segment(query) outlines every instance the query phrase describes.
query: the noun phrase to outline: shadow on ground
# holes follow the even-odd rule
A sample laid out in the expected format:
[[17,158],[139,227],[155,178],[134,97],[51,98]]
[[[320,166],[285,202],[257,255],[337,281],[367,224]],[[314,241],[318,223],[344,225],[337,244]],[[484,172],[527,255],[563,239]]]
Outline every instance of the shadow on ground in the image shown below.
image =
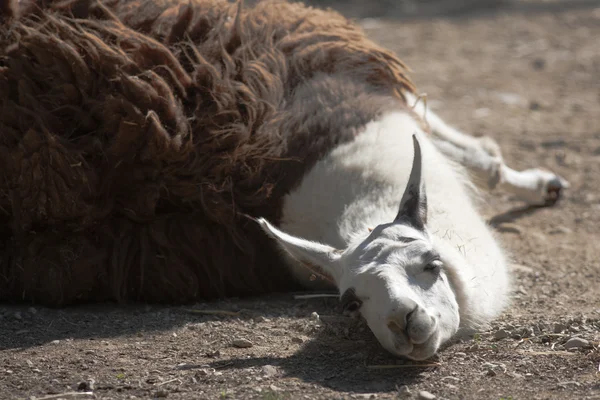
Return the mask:
[[[285,358],[267,357],[260,357],[244,359],[235,359],[211,363],[210,367],[221,370],[242,370],[253,367],[263,367],[271,365],[277,367],[283,371],[285,377],[298,378],[305,382],[313,383],[336,391],[360,393],[394,392],[402,385],[408,385],[420,382],[423,378],[423,373],[434,368],[434,362],[418,364],[407,361],[406,364],[398,364],[399,360],[388,357],[371,341],[367,342],[347,341],[329,338],[325,334],[318,336],[305,345],[302,349],[293,355]],[[363,357],[367,351],[367,364]],[[337,368],[332,368],[332,366],[344,366]]]
[[[169,332],[178,330],[191,323],[219,321],[226,324],[232,320],[250,321],[258,317],[271,319],[284,318],[315,322],[311,315],[315,311],[320,315],[319,325],[299,349],[289,356],[247,356],[240,358],[217,357],[207,362],[207,354],[197,354],[198,365],[188,364],[185,369],[213,368],[217,370],[230,372],[256,367],[275,366],[286,378],[294,378],[334,390],[361,393],[370,393],[395,391],[399,386],[419,382],[423,372],[427,371],[435,361],[417,364],[410,361],[395,358],[382,349],[365,324],[357,319],[342,316],[337,298],[294,300],[290,294],[266,296],[261,298],[209,303],[186,307],[115,306],[111,305],[75,306],[60,310],[40,308],[34,310],[23,306],[11,306],[0,309],[0,350],[12,349],[19,352],[50,344],[54,341],[100,341],[119,338],[126,344],[158,334],[163,339],[170,336]],[[206,315],[190,310],[200,310],[220,313],[217,315]],[[339,364],[344,368],[331,368]],[[228,312],[236,315],[223,315]]]
[[539,206],[525,206],[511,209],[505,212],[498,214],[493,217],[489,219],[488,224],[495,229],[500,231],[504,231],[502,224],[515,222],[522,218],[533,214],[539,210],[545,209],[547,207]]
[[[309,316],[308,303],[304,301],[293,301],[293,294],[273,294],[256,298],[230,299],[184,306],[129,304],[90,304],[69,306],[61,309],[32,307],[25,305],[6,305],[0,308],[0,350],[11,349],[25,349],[42,345],[57,340],[71,339],[96,340],[133,336],[143,333],[159,333],[180,328],[186,324],[231,319],[247,320],[260,316],[267,318]],[[325,299],[311,302],[321,310],[331,314],[336,307],[336,299]],[[214,311],[215,315],[205,314]]]

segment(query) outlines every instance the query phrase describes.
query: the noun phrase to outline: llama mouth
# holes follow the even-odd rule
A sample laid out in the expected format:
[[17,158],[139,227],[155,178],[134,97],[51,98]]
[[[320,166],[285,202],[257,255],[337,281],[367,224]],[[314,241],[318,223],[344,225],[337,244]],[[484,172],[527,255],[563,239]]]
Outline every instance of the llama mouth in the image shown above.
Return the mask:
[[401,356],[408,359],[414,361],[424,361],[431,358],[436,354],[439,346],[435,345],[435,341],[429,341],[425,343],[420,345],[413,345],[412,350],[408,353]]
[[435,355],[437,351],[438,347],[428,342],[421,345],[414,345],[411,343],[405,343],[401,344],[394,349],[391,353],[401,358],[408,359],[414,361],[423,361],[428,359]]
[[437,346],[421,346],[419,347],[415,347],[413,351],[407,356],[411,359],[417,361],[423,361],[431,358],[436,354],[438,349]]
[[401,357],[406,357],[414,351],[415,346],[411,343],[408,341],[402,341],[398,338],[394,338],[393,343],[393,349],[388,349],[391,353]]
[[414,360],[419,361],[427,359],[434,355],[438,348],[439,337],[438,326],[438,320],[432,317],[434,325],[429,334],[423,337],[415,339],[411,338],[406,332],[393,324],[387,324],[390,329],[392,346],[391,348],[386,347],[392,354]]
[[393,344],[394,348],[390,351],[395,355],[415,361],[423,361],[428,359],[435,355],[439,347],[439,343],[437,331],[434,331],[432,335],[430,335],[428,339],[421,343],[416,343],[411,340],[403,340],[397,336],[393,338]]
[[427,341],[419,345],[415,345],[412,351],[409,356],[412,360],[421,361],[429,359],[435,355],[438,351],[441,343],[440,334],[439,330],[435,330],[433,334],[429,338]]

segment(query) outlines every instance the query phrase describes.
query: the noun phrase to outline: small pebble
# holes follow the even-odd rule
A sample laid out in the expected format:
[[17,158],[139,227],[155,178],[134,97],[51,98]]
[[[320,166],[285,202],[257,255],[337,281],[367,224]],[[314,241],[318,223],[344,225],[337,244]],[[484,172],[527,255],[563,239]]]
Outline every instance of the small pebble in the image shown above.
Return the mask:
[[588,347],[589,345],[589,341],[578,337],[576,337],[569,339],[564,345],[566,349],[571,349]]
[[544,69],[546,65],[546,61],[544,59],[540,58],[536,58],[532,63],[532,67],[536,70],[540,70]]
[[510,336],[510,332],[507,331],[503,329],[499,329],[499,330],[495,332],[494,337],[495,339],[499,340],[507,338]]
[[51,344],[56,345],[60,344],[60,340],[53,340],[51,343]]
[[202,323],[190,323],[192,324],[187,325],[187,329],[193,331],[201,331],[203,327]]
[[196,376],[200,377],[204,377],[209,375],[210,374],[215,372],[214,369],[210,368],[201,368],[203,369],[199,369],[196,373]]
[[441,378],[442,381],[446,381],[448,380],[456,382],[460,382],[460,378],[452,376],[448,376]]
[[314,321],[318,322],[320,321],[320,317],[318,313],[316,312],[312,312],[310,318]]
[[535,111],[540,110],[541,108],[541,104],[538,102],[534,100],[532,101],[531,101],[529,106],[530,110]]
[[28,312],[34,315],[37,314],[37,309],[33,307],[30,307],[28,310]]
[[237,339],[233,340],[232,344],[234,347],[241,348],[248,348],[253,347],[253,343],[250,340],[241,338],[243,339]]
[[295,336],[291,338],[292,343],[301,344],[305,342],[306,340],[306,338],[301,336]]
[[495,93],[495,97],[503,103],[509,105],[522,105],[525,101],[525,99],[521,96],[515,93],[500,92],[496,92],[498,93]]
[[77,390],[80,391],[93,391],[95,382],[94,380],[90,380],[86,381],[83,381],[78,383]]
[[427,391],[420,391],[418,395],[418,399],[423,400],[432,400],[436,399],[436,396],[433,394]]
[[525,338],[535,337],[534,329],[531,327],[524,327],[521,331],[521,336]]
[[14,318],[18,320],[22,320],[22,316],[20,312],[16,312],[15,311]]
[[524,377],[523,375],[516,372],[513,372],[509,375],[516,379],[523,379]]
[[210,351],[206,353],[206,357],[213,358],[219,357],[221,355],[220,350],[213,350],[215,351]]
[[482,365],[482,366],[487,369],[494,369],[498,367],[498,365],[491,363],[487,362]]
[[278,371],[276,367],[272,365],[267,365],[263,366],[262,370],[265,376],[270,377],[276,376],[278,373]]
[[412,393],[408,387],[409,386],[403,385],[398,388],[398,394],[400,398],[406,397],[410,397]]

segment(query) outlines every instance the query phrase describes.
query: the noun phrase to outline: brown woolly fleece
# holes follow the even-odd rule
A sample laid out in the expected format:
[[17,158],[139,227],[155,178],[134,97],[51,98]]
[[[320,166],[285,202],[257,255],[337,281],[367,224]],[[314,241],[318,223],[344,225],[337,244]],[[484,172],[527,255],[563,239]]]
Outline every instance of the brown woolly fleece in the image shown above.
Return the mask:
[[265,217],[276,223],[280,220],[282,198],[298,184],[305,172],[336,145],[352,138],[356,130],[387,108],[403,103],[402,91],[413,90],[402,63],[394,55],[370,42],[357,27],[336,13],[278,1],[261,2],[251,8],[221,0],[23,0],[0,0],[0,300],[33,302],[53,306],[92,301],[139,301],[179,303],[225,296],[244,296],[295,287],[272,243],[245,214]]

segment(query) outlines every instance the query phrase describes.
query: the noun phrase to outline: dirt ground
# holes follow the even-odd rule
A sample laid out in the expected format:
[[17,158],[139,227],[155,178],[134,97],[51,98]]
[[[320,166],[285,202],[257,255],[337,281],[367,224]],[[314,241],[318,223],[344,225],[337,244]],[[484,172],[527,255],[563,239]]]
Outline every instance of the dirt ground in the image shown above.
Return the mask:
[[[536,166],[550,168],[568,179],[572,186],[558,206],[545,209],[528,209],[502,194],[484,195],[483,211],[513,257],[515,280],[512,307],[487,331],[457,341],[424,366],[388,357],[364,325],[342,316],[335,298],[297,299],[291,294],[169,308],[143,305],[123,307],[108,305],[61,309],[0,306],[0,398],[103,398],[233,399],[430,398],[422,390],[439,399],[600,399],[600,192],[600,1],[516,1],[466,14],[459,10],[445,16],[417,15],[400,18],[400,12],[381,13],[376,7],[354,7],[350,1],[338,9],[359,21],[374,40],[397,52],[414,70],[413,77],[422,92],[428,93],[428,105],[457,127],[471,133],[489,135],[499,140],[509,164],[521,169]],[[189,309],[218,310],[218,315],[200,314]]]

